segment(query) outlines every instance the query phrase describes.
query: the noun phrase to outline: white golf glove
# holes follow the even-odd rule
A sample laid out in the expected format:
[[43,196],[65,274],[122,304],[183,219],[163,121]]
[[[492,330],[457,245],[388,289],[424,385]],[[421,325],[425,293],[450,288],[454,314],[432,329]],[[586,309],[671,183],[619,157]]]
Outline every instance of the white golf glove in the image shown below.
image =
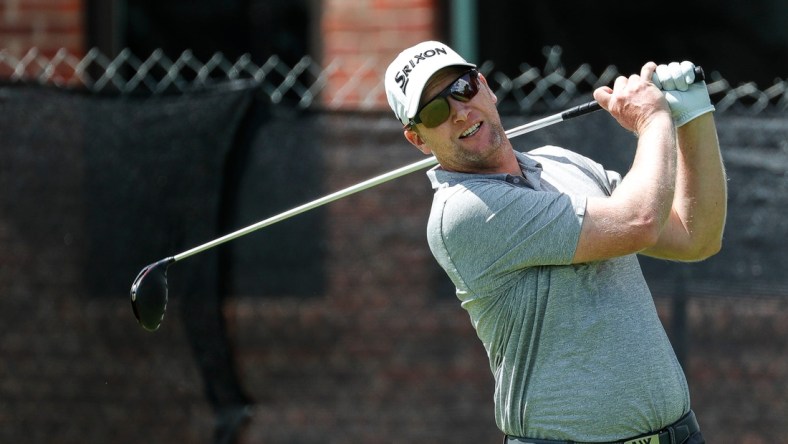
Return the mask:
[[656,71],[652,77],[652,82],[663,91],[670,107],[675,126],[680,127],[699,116],[715,110],[715,108],[711,103],[708,91],[704,80],[695,80],[695,65],[688,61],[680,62],[674,62],[664,65],[658,65]]

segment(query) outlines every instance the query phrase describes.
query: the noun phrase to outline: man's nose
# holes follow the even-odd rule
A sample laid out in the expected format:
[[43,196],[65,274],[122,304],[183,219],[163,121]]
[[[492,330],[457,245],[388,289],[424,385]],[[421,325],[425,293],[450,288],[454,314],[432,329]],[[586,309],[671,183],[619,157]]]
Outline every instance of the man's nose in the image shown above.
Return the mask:
[[459,122],[466,121],[470,112],[470,107],[468,106],[468,102],[453,99],[449,101],[451,112],[451,117],[454,122]]

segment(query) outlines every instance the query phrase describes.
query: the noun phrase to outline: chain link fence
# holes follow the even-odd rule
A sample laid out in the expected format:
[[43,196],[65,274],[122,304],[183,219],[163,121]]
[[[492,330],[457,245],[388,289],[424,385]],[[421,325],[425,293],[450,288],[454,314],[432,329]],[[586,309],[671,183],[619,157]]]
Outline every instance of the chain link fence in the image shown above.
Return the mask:
[[[218,52],[207,60],[200,60],[188,49],[173,59],[158,49],[145,58],[139,58],[126,48],[113,58],[91,48],[83,57],[63,49],[48,57],[34,47],[20,56],[0,49],[0,79],[13,83],[35,83],[66,88],[81,89],[96,93],[131,94],[159,94],[190,91],[233,80],[249,80],[259,83],[261,91],[275,104],[287,102],[301,108],[375,110],[386,109],[382,73],[388,61],[371,58],[360,64],[349,74],[335,75],[349,66],[348,61],[338,57],[323,64],[306,55],[291,67],[274,54],[261,64],[255,63],[248,54],[232,60]],[[540,68],[522,62],[519,73],[512,75],[496,71],[493,62],[483,62],[479,68],[488,78],[498,98],[502,111],[526,113],[560,109],[599,86],[611,84],[620,73],[615,66],[608,66],[599,74],[594,73],[589,65],[585,64],[570,72],[562,64],[560,46],[544,47],[545,64]],[[762,87],[751,82],[732,86],[717,71],[707,72],[707,85],[718,112],[734,110],[757,114],[767,109],[788,110],[788,80],[776,78],[773,84]],[[381,79],[377,84],[358,81],[370,78]]]

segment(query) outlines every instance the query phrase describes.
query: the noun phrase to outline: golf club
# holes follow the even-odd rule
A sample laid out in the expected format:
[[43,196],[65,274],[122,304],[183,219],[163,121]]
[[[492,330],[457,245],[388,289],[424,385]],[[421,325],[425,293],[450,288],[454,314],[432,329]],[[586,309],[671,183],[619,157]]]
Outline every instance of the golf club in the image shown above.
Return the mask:
[[[411,173],[437,164],[437,159],[433,156],[380,175],[338,191],[233,232],[183,252],[160,260],[144,267],[134,280],[130,291],[131,303],[135,316],[142,327],[149,331],[156,331],[160,326],[167,306],[168,298],[167,269],[172,264],[260,229],[310,210]],[[591,101],[506,131],[506,135],[510,138],[516,137],[560,122],[587,114],[602,109],[596,101]],[[703,80],[704,76],[701,68],[696,66],[696,80]]]

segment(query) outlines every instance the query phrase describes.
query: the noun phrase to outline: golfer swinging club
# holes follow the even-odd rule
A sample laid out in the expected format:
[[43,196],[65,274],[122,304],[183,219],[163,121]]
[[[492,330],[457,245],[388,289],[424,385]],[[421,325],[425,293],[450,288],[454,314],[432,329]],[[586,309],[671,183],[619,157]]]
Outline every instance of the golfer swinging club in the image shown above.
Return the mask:
[[505,134],[496,106],[496,97],[482,74],[445,44],[429,40],[402,51],[386,70],[385,85],[389,104],[404,127],[405,139],[425,154],[435,156],[440,164],[427,172],[435,192],[427,229],[430,250],[456,286],[456,292],[486,350],[495,382],[495,419],[507,443],[704,443],[690,403],[687,381],[659,318],[635,254],[677,261],[699,261],[719,252],[726,214],[726,181],[709,96],[704,81],[694,81],[694,66],[688,62],[659,65],[646,63],[639,74],[615,79],[614,86],[595,89],[594,98],[626,129],[638,136],[632,168],[623,177],[574,152],[550,145],[525,153],[516,152]]

